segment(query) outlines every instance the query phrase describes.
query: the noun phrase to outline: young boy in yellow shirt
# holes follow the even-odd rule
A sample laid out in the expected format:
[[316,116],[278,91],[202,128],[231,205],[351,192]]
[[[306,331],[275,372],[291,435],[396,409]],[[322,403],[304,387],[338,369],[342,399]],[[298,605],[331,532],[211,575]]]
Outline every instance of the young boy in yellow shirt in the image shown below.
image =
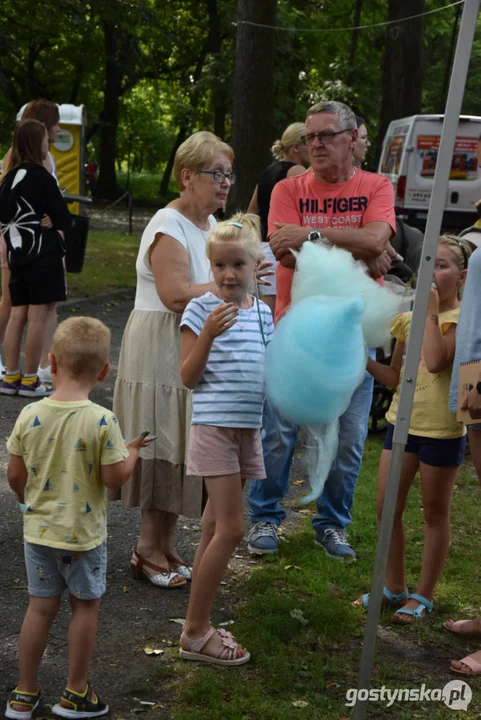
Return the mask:
[[23,408],[7,443],[9,454],[8,481],[19,502],[25,504],[24,521],[25,558],[28,581],[29,605],[21,630],[19,644],[19,681],[7,704],[5,717],[20,720],[29,720],[40,701],[38,670],[47,642],[48,634],[59,609],[62,592],[68,588],[72,611],[68,634],[69,661],[67,686],[53,712],[63,718],[93,718],[106,714],[110,708],[100,700],[88,683],[88,670],[95,641],[100,601],[106,587],[107,538],[105,488],[118,489],[125,483],[134,470],[140,448],[154,440],[141,436],[125,445],[116,417],[112,412],[89,401],[89,395],[97,381],[104,381],[109,369],[110,331],[101,321],[86,317],[75,317],[62,322],[55,333],[50,360],[55,391],[51,396]]

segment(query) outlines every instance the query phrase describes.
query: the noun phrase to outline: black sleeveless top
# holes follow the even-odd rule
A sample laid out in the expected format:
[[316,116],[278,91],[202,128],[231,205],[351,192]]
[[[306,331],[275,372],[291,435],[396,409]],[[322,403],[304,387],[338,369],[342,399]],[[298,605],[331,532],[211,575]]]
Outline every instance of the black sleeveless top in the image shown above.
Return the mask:
[[289,161],[278,161],[265,169],[262,174],[259,180],[257,190],[257,194],[259,214],[261,221],[261,226],[262,240],[267,241],[267,225],[271,194],[274,187],[278,182],[286,178],[289,169],[296,164]]

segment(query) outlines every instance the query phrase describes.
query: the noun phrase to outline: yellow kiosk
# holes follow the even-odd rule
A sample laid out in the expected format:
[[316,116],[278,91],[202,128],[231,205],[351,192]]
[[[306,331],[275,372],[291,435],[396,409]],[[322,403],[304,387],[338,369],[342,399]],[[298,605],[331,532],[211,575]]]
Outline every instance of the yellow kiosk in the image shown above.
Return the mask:
[[[84,105],[77,106],[69,104],[60,104],[59,109],[60,119],[59,123],[61,130],[57,137],[55,144],[50,148],[56,164],[56,173],[61,190],[68,195],[85,196],[85,175],[84,171],[85,161],[85,138],[86,116]],[[78,202],[69,203],[69,209],[72,214],[79,215],[80,207]],[[17,114],[17,121],[21,120],[25,104]]]

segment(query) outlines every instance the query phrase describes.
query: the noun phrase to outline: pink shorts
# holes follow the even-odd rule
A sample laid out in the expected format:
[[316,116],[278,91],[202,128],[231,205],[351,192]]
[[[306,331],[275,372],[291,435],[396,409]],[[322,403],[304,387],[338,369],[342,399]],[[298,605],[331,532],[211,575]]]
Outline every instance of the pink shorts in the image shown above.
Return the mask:
[[7,248],[5,240],[3,236],[4,235],[0,235],[0,267],[3,269],[8,269],[7,252]]
[[221,427],[193,424],[190,429],[187,466],[187,474],[205,477],[212,477],[239,473],[243,479],[262,479],[266,478],[260,432],[260,428],[239,428]]

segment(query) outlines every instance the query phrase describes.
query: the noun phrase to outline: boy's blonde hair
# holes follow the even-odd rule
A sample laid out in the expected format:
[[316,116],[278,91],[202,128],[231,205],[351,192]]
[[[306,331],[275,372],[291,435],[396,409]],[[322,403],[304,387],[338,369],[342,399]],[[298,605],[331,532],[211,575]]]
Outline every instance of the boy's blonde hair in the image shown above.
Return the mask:
[[52,351],[57,361],[59,368],[66,370],[75,377],[94,377],[99,374],[108,361],[110,350],[111,333],[104,323],[95,318],[78,316],[68,319],[59,324],[54,336],[52,346]]
[[241,246],[252,259],[257,262],[262,254],[261,247],[261,240],[260,219],[258,215],[251,213],[246,213],[238,212],[227,220],[217,224],[207,240],[206,251],[208,259],[211,260],[211,253],[213,244],[223,242],[238,242]]
[[197,173],[209,166],[212,162],[215,152],[225,153],[232,164],[234,160],[234,152],[232,148],[211,132],[207,131],[199,131],[192,135],[180,145],[175,155],[173,171],[175,179],[180,191],[185,189],[182,179],[182,171],[184,168]]

